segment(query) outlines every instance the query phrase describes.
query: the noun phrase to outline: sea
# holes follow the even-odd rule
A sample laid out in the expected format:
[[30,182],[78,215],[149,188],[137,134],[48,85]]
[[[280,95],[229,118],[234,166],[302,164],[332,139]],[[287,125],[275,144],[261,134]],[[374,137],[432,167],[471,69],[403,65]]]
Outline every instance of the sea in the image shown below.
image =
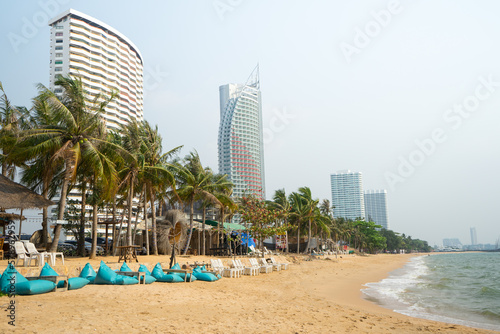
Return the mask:
[[378,304],[402,314],[414,317],[474,327],[500,331],[500,252],[483,253],[468,253],[434,254],[411,258],[410,262],[402,268],[390,273],[389,277],[379,282],[366,284],[367,288],[362,290],[365,298]]

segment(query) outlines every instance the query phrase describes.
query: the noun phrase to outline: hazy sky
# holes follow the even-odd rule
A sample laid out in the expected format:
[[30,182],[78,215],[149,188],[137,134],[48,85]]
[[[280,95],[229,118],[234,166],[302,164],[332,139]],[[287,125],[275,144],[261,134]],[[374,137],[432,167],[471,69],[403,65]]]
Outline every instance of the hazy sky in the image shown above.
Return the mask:
[[329,174],[346,169],[363,172],[364,189],[388,189],[389,228],[440,245],[443,238],[459,238],[463,244],[470,244],[469,227],[476,227],[479,243],[494,243],[500,235],[497,209],[500,185],[500,112],[500,3],[496,1],[462,1],[458,0],[426,1],[311,1],[228,0],[190,1],[94,1],[42,0],[38,1],[2,1],[0,5],[0,80],[14,104],[29,106],[38,82],[49,85],[49,19],[70,7],[101,20],[127,36],[142,51],[145,67],[145,118],[160,128],[166,150],[184,144],[182,156],[196,148],[205,164],[217,170],[217,138],[219,118],[218,86],[231,82],[243,83],[259,62],[265,133],[265,166],[267,198],[271,197],[276,189],[285,188],[288,194],[301,186],[309,186],[315,197],[331,199]]

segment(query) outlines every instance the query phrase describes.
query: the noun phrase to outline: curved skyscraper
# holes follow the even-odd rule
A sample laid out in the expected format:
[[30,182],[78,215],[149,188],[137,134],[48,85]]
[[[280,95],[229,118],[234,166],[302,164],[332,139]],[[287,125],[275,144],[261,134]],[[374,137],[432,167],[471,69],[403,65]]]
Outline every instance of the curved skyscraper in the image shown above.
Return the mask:
[[245,84],[228,84],[219,87],[220,97],[220,123],[218,140],[219,160],[219,173],[226,174],[234,184],[233,197],[237,198],[245,194],[254,194],[264,199],[265,195],[263,137],[261,99],[258,65]]
[[107,127],[116,130],[130,119],[143,120],[143,60],[138,48],[125,36],[115,29],[92,17],[72,9],[70,9],[49,21],[51,27],[50,64],[50,88],[54,90],[56,94],[61,93],[62,89],[55,86],[56,76],[61,75],[80,75],[85,90],[91,95],[102,93],[108,96],[111,91],[117,91],[120,95],[108,105],[104,117]]

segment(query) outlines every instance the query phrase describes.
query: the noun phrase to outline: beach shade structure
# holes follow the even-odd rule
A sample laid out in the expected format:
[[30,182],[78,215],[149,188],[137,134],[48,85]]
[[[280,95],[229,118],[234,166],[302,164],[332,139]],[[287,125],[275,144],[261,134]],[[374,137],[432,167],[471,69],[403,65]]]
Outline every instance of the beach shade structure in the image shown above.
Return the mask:
[[[150,284],[155,282],[156,280],[147,269],[145,266],[141,265],[139,268],[138,272],[144,272],[145,274],[145,284]],[[122,272],[135,272],[126,264],[128,263],[124,262],[121,267],[119,271]],[[146,268],[147,271],[144,271],[140,269],[142,268]],[[141,283],[143,283],[143,280],[141,276]]]
[[32,295],[45,293],[49,292],[54,291],[56,287],[56,283],[46,280],[34,280],[30,281],[20,274],[15,268],[13,264],[9,263],[6,269],[3,273],[0,279],[0,283],[1,291],[6,294],[25,295]]
[[97,274],[90,264],[91,263],[87,263],[84,267],[80,273],[79,277],[87,279],[90,283],[94,283],[95,278]]
[[170,274],[165,273],[162,268],[160,263],[157,263],[150,274],[159,282],[177,283],[184,282],[184,279],[178,275]]
[[94,284],[113,285],[126,285],[139,284],[139,282],[136,278],[127,276],[119,275],[108,266],[102,261],[101,261],[99,269],[96,276],[94,280]]
[[[79,289],[83,287],[88,284],[89,284],[89,280],[85,278],[79,277],[73,277],[68,279],[68,290],[74,290]],[[41,271],[40,276],[59,276],[57,272],[47,263],[45,263],[45,264]],[[63,288],[65,282],[66,281],[62,280],[57,283],[57,288]]]
[[24,186],[15,182],[0,174],[0,209],[4,210],[9,209],[21,209],[20,219],[19,236],[21,233],[21,229],[23,217],[22,217],[24,209],[41,209],[56,204]]
[[193,274],[198,280],[203,281],[211,282],[216,281],[220,278],[211,273],[203,272],[204,270],[204,266],[202,267],[199,266],[193,269]]

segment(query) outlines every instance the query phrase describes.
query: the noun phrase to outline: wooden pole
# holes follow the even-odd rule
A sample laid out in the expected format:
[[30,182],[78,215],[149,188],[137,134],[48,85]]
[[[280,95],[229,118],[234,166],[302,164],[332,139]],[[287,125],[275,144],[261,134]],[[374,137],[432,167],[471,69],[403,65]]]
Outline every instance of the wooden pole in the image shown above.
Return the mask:
[[20,217],[19,222],[20,220],[19,227],[19,240],[21,240],[21,230],[22,226],[23,214],[23,209],[21,209]]

